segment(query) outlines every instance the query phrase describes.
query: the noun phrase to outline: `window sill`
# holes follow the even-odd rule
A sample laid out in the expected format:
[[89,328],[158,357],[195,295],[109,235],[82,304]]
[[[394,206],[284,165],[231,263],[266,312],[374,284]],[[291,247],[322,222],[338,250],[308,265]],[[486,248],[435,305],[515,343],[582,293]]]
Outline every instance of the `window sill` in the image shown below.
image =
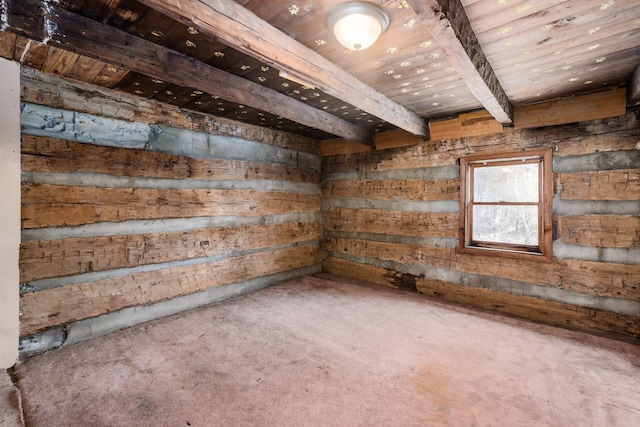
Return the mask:
[[456,246],[456,253],[480,256],[486,256],[500,258],[506,258],[515,259],[548,263],[553,261],[553,254],[528,253],[505,250],[502,249]]

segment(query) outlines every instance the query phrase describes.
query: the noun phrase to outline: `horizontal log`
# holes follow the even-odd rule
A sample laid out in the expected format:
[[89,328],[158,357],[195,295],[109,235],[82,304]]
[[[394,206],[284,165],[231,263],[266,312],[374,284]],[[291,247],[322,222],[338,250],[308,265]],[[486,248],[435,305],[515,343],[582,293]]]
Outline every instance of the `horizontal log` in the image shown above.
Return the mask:
[[383,200],[390,200],[403,199],[417,201],[446,200],[457,200],[459,196],[459,179],[439,178],[441,179],[423,180],[336,180],[329,181],[323,191],[323,198],[339,198],[350,197]]
[[138,305],[145,305],[205,290],[211,287],[243,282],[255,278],[317,264],[322,259],[318,247],[302,246],[226,259],[218,262],[176,267],[134,274],[123,277],[70,285],[37,292],[26,293],[21,296],[21,336],[28,336],[51,327],[61,325]]
[[329,208],[323,212],[324,227],[329,230],[359,233],[373,233],[408,236],[433,237],[456,237],[459,224],[459,218],[457,213],[442,213],[397,211],[366,209]]
[[20,282],[26,282],[48,278],[67,276],[84,273],[213,256],[228,252],[261,249],[275,246],[320,239],[322,235],[321,224],[297,222],[274,225],[263,225],[193,230],[179,232],[62,239],[23,242],[20,249]]
[[559,188],[562,199],[569,200],[626,200],[635,201],[640,200],[640,169],[622,169],[618,170],[605,170],[558,174],[556,180],[559,184]]
[[498,257],[456,253],[455,249],[427,246],[330,237],[323,240],[323,248],[331,252],[410,265],[415,264],[479,275],[490,276],[539,285],[562,288],[589,295],[634,299],[640,298],[640,265],[634,265],[564,259],[547,263],[525,260],[516,260]]
[[586,246],[625,248],[640,248],[640,218],[632,216],[602,215],[587,215],[583,216],[570,216],[558,217],[557,222],[558,238],[568,244]]
[[191,189],[185,190],[78,187],[55,185],[22,183],[22,228],[26,229],[33,228],[82,225],[101,222],[114,222],[132,220],[171,218],[184,218],[210,216],[229,215],[248,217],[275,214],[310,212],[321,212],[320,196],[280,192],[244,190]]
[[173,155],[143,150],[101,146],[75,142],[54,138],[22,134],[22,170],[60,173],[77,172],[88,172],[122,176],[173,179],[232,180],[284,180],[298,182],[320,182],[319,173],[315,171],[279,164],[218,159],[204,159]]
[[406,288],[408,283],[421,293],[430,297],[475,308],[531,320],[538,322],[630,341],[636,343],[640,342],[640,317],[627,315],[546,300],[528,296],[508,294],[490,290],[408,275],[379,267],[332,257],[330,257],[323,262],[323,271],[328,273],[396,288]]

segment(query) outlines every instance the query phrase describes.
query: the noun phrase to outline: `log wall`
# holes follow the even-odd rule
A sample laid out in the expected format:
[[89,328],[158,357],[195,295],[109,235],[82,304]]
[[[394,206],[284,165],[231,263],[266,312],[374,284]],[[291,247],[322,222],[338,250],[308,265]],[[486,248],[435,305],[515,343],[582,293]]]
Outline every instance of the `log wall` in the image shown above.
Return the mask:
[[21,351],[23,356],[86,339],[116,329],[319,271],[321,267],[320,241],[322,233],[321,219],[320,154],[318,141],[190,112],[170,105],[134,98],[117,92],[22,69],[22,240],[20,254],[21,308],[20,321]]
[[[347,155],[323,157],[324,272],[422,293],[429,296],[482,309],[638,342],[640,338],[640,146],[640,115],[637,110],[615,118],[525,130],[506,129],[500,134],[425,142],[415,146]],[[459,158],[468,155],[549,148],[553,148],[554,192],[553,215],[554,257],[552,263],[463,254],[456,251],[459,207]]]

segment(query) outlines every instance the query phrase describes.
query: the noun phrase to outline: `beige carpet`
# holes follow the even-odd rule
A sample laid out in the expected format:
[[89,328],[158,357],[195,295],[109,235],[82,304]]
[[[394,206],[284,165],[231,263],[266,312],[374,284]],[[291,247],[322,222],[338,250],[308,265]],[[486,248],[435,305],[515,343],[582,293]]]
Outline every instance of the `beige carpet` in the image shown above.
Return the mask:
[[624,343],[439,304],[415,294],[347,283],[326,276],[311,277],[119,332],[95,340],[35,357],[17,366],[27,426],[517,426],[640,426],[640,347]]

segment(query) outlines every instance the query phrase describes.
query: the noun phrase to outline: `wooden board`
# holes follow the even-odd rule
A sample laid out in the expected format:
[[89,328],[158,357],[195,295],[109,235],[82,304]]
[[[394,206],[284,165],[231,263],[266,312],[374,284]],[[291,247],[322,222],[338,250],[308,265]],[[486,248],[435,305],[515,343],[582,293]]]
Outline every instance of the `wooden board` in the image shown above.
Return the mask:
[[362,144],[356,142],[346,141],[342,139],[335,139],[331,140],[325,140],[320,143],[321,151],[322,155],[325,156],[340,155],[356,153],[367,152],[371,151],[372,147],[368,145]]
[[454,119],[438,121],[433,121],[429,123],[432,141],[444,140],[467,137],[486,135],[503,132],[503,125],[497,121],[487,112],[483,110],[478,112],[463,114]]
[[378,150],[395,148],[409,146],[420,144],[429,139],[428,135],[421,137],[417,136],[402,130],[397,130],[391,131],[377,133],[374,138],[375,148]]
[[522,129],[548,126],[599,119],[624,115],[626,111],[626,92],[625,88],[568,98],[521,107],[515,109],[514,124],[515,129]]

